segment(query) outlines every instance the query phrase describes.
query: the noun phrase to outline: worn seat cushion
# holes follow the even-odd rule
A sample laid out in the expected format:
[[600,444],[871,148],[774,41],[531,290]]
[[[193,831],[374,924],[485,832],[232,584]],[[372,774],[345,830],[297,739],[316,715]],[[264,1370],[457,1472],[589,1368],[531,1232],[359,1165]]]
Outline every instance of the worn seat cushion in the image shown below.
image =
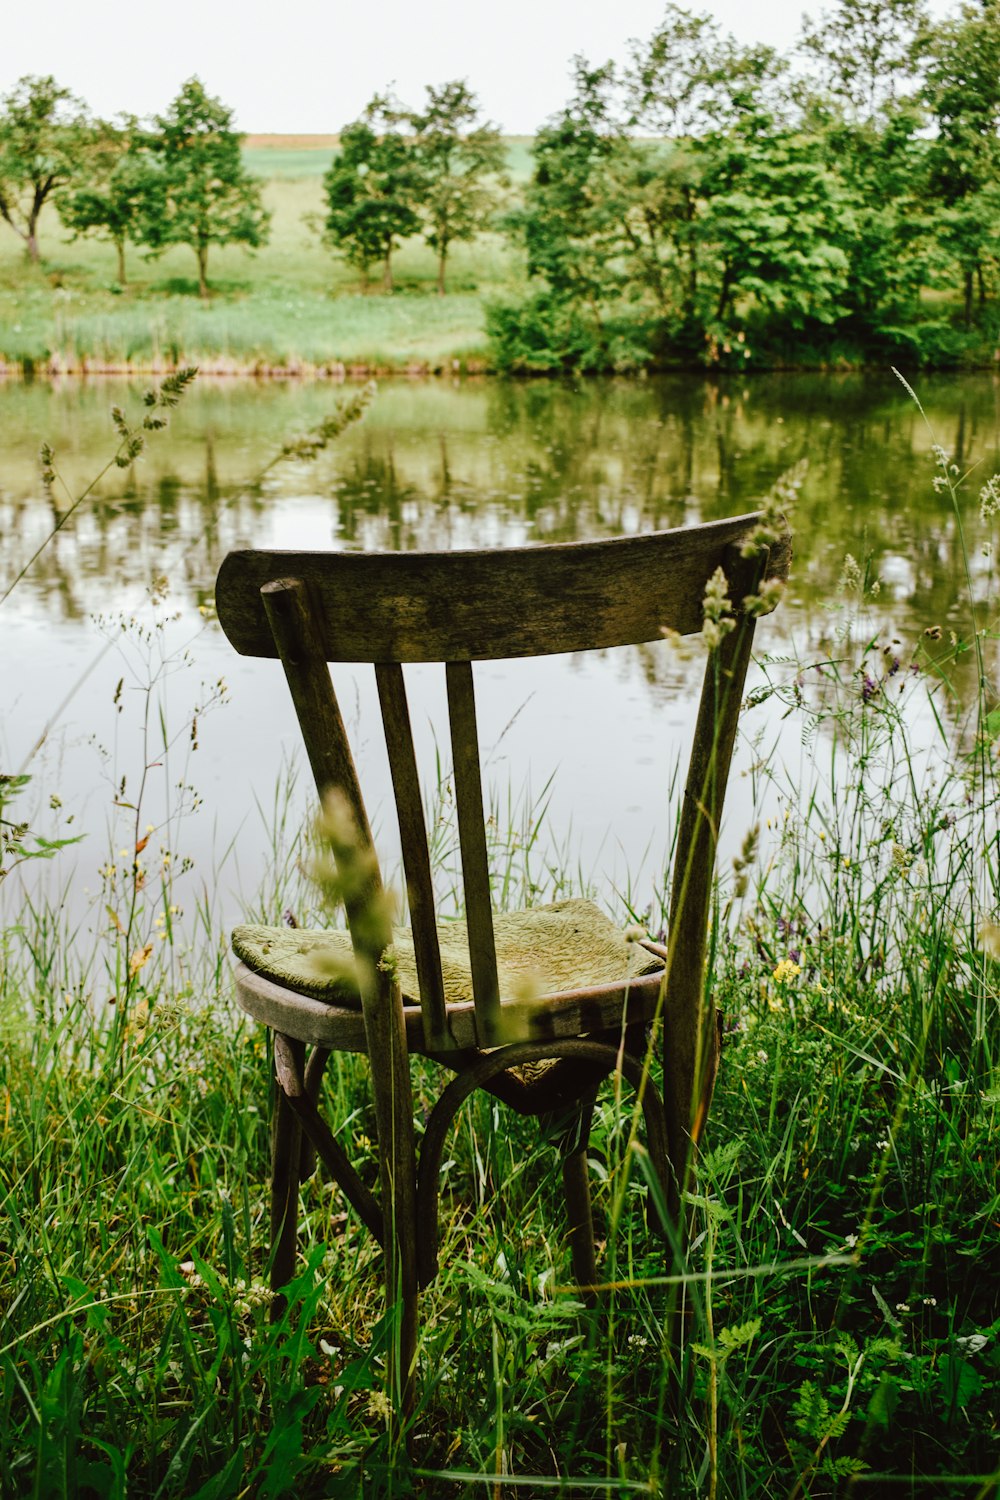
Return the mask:
[[[590,900],[573,899],[493,917],[500,1000],[508,1003],[623,981],[661,968],[660,960],[632,941]],[[292,990],[342,1006],[360,1006],[350,935],[345,931],[241,925],[233,931],[233,951],[253,971]],[[439,922],[438,933],[446,1004],[468,1003],[473,998],[467,929],[463,920]],[[420,1002],[412,935],[408,927],[395,930],[393,949],[404,1002]]]

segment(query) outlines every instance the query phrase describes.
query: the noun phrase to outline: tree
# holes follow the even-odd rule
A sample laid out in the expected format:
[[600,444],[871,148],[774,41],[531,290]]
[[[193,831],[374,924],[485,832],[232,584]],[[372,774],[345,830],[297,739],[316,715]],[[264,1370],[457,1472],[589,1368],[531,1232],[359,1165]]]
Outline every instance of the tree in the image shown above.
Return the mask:
[[463,80],[427,87],[427,102],[423,112],[412,114],[413,145],[421,181],[421,204],[427,219],[425,239],[438,254],[438,293],[444,295],[447,257],[451,243],[471,240],[482,228],[495,200],[490,181],[504,183],[505,151],[498,127],[489,123],[476,124],[479,112],[478,99]]
[[840,0],[814,24],[804,19],[801,48],[813,70],[798,90],[802,129],[824,141],[826,166],[838,178],[844,208],[836,238],[850,266],[844,296],[845,312],[863,337],[910,325],[915,315],[933,241],[926,210],[924,116],[916,95],[927,42],[927,14],[924,0]]
[[37,230],[41,210],[57,190],[75,180],[92,136],[84,105],[50,76],[23,76],[15,87],[0,100],[0,215],[23,240],[30,261],[39,262]]
[[937,132],[928,149],[929,188],[940,205],[933,224],[939,242],[959,269],[962,278],[966,327],[972,323],[974,282],[978,281],[980,303],[986,301],[985,264],[997,255],[997,225],[1000,218],[1000,0],[979,0],[979,4],[964,4],[959,16],[941,24],[934,35],[924,92]]
[[916,82],[927,35],[927,12],[925,0],[838,0],[834,9],[813,22],[804,16],[801,49],[817,68],[820,94],[832,99],[836,111],[851,124],[874,122],[892,114],[900,100],[909,96]]
[[152,164],[148,137],[134,117],[126,117],[121,128],[104,121],[97,123],[87,178],[82,185],[67,190],[56,201],[62,223],[76,236],[90,234],[110,240],[117,250],[117,281],[122,288],[126,285],[125,247],[127,242],[141,243],[147,223],[161,220],[166,209],[163,200],[164,178]]
[[360,270],[366,284],[370,265],[380,261],[383,266],[383,289],[392,293],[392,255],[398,240],[416,232],[421,225],[417,210],[421,178],[412,144],[400,129],[410,114],[386,95],[375,95],[359,119],[341,129],[339,150],[323,179],[327,208],[324,224],[326,239]]
[[629,202],[622,190],[621,163],[630,146],[612,102],[615,79],[611,63],[593,69],[579,56],[574,61],[575,92],[562,112],[537,132],[533,148],[534,168],[523,211],[512,219],[526,242],[529,276],[544,277],[555,297],[584,303],[599,320],[599,303],[622,288],[622,269],[619,262],[623,243],[623,220]]
[[[692,349],[704,341],[704,325],[729,311],[737,280],[738,242],[745,226],[734,223],[725,254],[717,241],[729,231],[723,215],[712,213],[712,193],[725,194],[746,157],[749,137],[763,134],[761,123],[776,131],[785,129],[788,113],[785,61],[769,46],[743,46],[721,32],[712,18],[668,3],[661,24],[645,45],[633,40],[623,83],[629,110],[628,127],[666,136],[664,143],[637,156],[629,194],[633,205],[626,221],[636,275],[654,294],[661,315],[670,321],[676,336]],[[739,222],[744,218],[745,194],[737,192],[730,205]],[[769,220],[775,228],[780,214]]]
[[839,183],[824,163],[821,140],[778,125],[766,115],[748,115],[728,131],[715,133],[700,143],[705,163],[700,185],[705,204],[698,224],[700,240],[712,258],[714,307],[706,310],[710,321],[724,326],[734,318],[738,304],[751,299],[767,314],[775,315],[786,327],[799,328],[810,319],[829,324],[843,312],[842,300],[846,284],[847,257],[836,241],[845,206]]
[[159,179],[149,185],[141,236],[156,254],[172,244],[190,244],[197,258],[200,295],[208,297],[207,269],[210,245],[237,243],[256,249],[267,241],[271,216],[261,202],[261,183],[246,172],[240,155],[243,136],[233,129],[233,112],[208,92],[196,76],[185,83],[164,116],[157,116],[149,144]]

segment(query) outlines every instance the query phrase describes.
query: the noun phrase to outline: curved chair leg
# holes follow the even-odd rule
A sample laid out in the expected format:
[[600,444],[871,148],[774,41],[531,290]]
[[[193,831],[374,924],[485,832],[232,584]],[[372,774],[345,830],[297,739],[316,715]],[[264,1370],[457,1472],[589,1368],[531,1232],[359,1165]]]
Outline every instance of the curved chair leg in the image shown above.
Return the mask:
[[666,1128],[662,1101],[643,1061],[613,1046],[584,1039],[565,1039],[556,1041],[515,1043],[493,1050],[452,1080],[439,1097],[427,1122],[422,1145],[417,1185],[417,1261],[421,1287],[426,1286],[438,1271],[437,1242],[438,1179],[446,1135],[461,1104],[475,1090],[506,1069],[550,1057],[572,1057],[605,1064],[608,1074],[619,1068],[641,1099],[650,1156],[665,1193],[667,1174]]
[[[330,1049],[314,1046],[306,1062],[304,1073],[304,1090],[313,1107],[317,1107],[325,1068],[331,1055]],[[300,1183],[305,1182],[315,1171],[317,1157],[315,1145],[307,1137],[302,1140],[299,1173]]]
[[[291,1281],[294,1271],[298,1218],[299,1182],[302,1135],[300,1122],[280,1081],[275,1079],[276,1092],[272,1129],[270,1288],[274,1293]],[[289,1038],[282,1038],[301,1068],[304,1056],[304,1044]],[[271,1319],[278,1319],[285,1307],[284,1299],[276,1297],[271,1306]]]

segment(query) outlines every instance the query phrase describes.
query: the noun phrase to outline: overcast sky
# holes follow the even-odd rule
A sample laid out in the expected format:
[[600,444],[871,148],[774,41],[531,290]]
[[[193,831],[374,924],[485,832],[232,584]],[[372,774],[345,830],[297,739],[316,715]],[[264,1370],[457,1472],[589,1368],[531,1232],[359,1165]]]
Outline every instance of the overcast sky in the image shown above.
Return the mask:
[[[247,132],[332,133],[357,116],[371,95],[391,82],[404,102],[420,104],[425,84],[465,77],[478,94],[486,115],[509,133],[530,133],[567,99],[570,58],[579,51],[594,63],[625,56],[628,39],[648,37],[664,13],[663,0],[395,0],[244,0],[239,4],[210,0],[172,0],[162,5],[120,0],[3,0],[8,17],[0,50],[0,92],[5,92],[25,73],[51,73],[104,117],[127,111],[140,115],[163,111],[183,80],[194,74],[234,109],[238,127]],[[798,36],[802,11],[818,15],[824,2],[782,4],[780,0],[687,0],[689,10],[707,10],[741,41],[790,47]]]

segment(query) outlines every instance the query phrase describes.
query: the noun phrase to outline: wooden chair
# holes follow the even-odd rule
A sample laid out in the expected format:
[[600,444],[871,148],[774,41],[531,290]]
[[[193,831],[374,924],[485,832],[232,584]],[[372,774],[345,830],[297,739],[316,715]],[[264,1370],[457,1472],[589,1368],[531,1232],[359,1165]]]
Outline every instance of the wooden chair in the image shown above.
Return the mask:
[[[584,1288],[597,1280],[586,1158],[586,1120],[598,1082],[619,1069],[641,1099],[650,1154],[677,1226],[691,1157],[708,1109],[718,1061],[717,1023],[704,972],[716,839],[755,621],[777,592],[763,581],[786,576],[790,554],[788,537],[753,514],[683,529],[598,541],[503,550],[422,554],[238,551],[225,558],[217,583],[218,618],[238,653],[281,659],[320,797],[340,799],[328,832],[346,905],[354,973],[339,980],[316,979],[315,938],[279,929],[238,931],[237,993],[243,1009],[273,1030],[277,1099],[272,1138],[271,1287],[285,1286],[294,1270],[299,1185],[319,1157],[384,1250],[387,1297],[399,1320],[390,1373],[397,1409],[407,1411],[413,1392],[418,1288],[433,1278],[437,1261],[437,1178],[446,1134],[463,1100],[480,1087],[520,1112],[539,1115],[580,1102],[582,1127],[564,1151],[563,1170],[574,1272]],[[608,648],[703,631],[706,599],[712,636],[677,838],[667,943],[630,947],[586,904],[570,903],[516,918],[494,917],[491,905],[472,662]],[[401,664],[444,663],[466,909],[468,955],[465,994],[452,962],[457,928],[436,922],[434,886]],[[364,803],[329,670],[328,662],[373,662],[399,820],[410,924],[393,942]],[[380,1198],[367,1188],[317,1107],[323,1070],[333,1049],[369,1053],[378,1143]],[[417,1165],[409,1066],[411,1052],[434,1058],[454,1073],[427,1122]],[[566,945],[576,965],[572,982],[527,999],[516,979],[520,942],[538,969]],[[647,1030],[662,1019],[664,1099],[648,1074]]]

